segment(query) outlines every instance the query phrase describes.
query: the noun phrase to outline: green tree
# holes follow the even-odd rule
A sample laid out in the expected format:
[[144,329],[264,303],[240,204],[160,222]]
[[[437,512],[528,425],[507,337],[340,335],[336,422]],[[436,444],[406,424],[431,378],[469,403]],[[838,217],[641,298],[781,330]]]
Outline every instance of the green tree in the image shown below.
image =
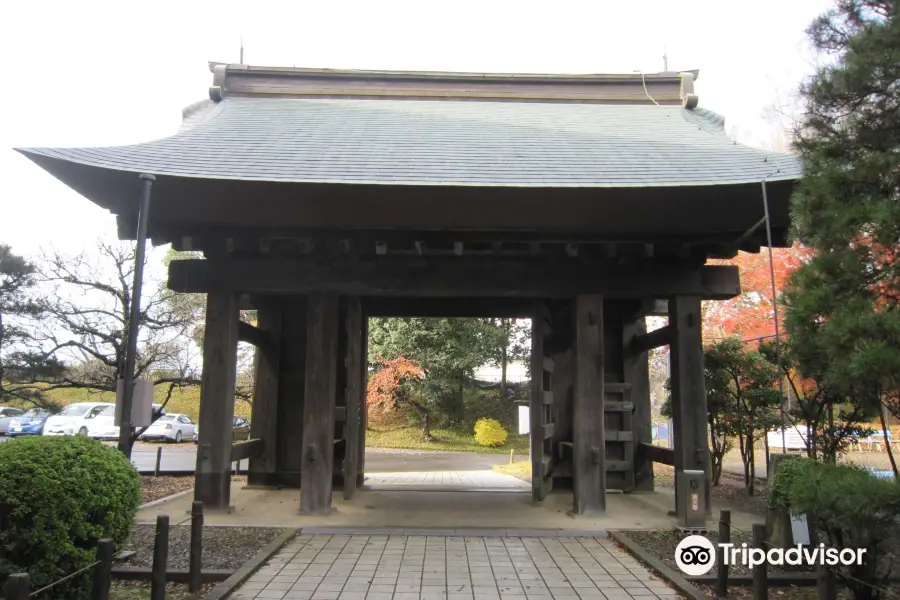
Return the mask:
[[34,297],[37,271],[34,265],[24,257],[14,254],[9,246],[0,244],[0,403],[16,400],[25,401],[38,406],[47,407],[52,404],[42,395],[41,390],[26,384],[32,378],[57,376],[62,370],[62,365],[56,360],[34,349],[35,341],[27,323],[39,318],[43,312]]
[[[881,405],[900,416],[900,259],[900,137],[900,29],[895,2],[888,0],[839,0],[835,8],[817,19],[808,30],[810,39],[823,58],[822,65],[800,91],[806,107],[796,133],[796,145],[804,164],[805,176],[792,203],[795,232],[800,242],[816,251],[813,259],[794,274],[786,293],[786,327],[790,334],[801,371],[820,373],[818,384],[852,400],[862,410],[881,413],[882,429],[888,435]],[[891,461],[895,474],[900,477],[892,453]]]
[[507,331],[492,319],[462,318],[372,318],[369,325],[369,363],[377,363],[402,358],[413,360],[423,369],[425,376],[414,383],[429,409],[440,414],[447,422],[457,424],[465,420],[463,392],[475,369],[494,360],[508,341]]
[[[838,457],[854,439],[871,435],[874,431],[864,426],[874,415],[837,389],[818,383],[826,379],[821,371],[801,370],[794,345],[789,338],[781,342],[782,371],[792,397],[791,407],[787,414],[791,426],[796,427],[805,437],[807,456],[812,459],[836,464]],[[760,344],[760,353],[771,363],[777,365],[776,352],[774,340]],[[805,369],[815,362],[807,360]]]

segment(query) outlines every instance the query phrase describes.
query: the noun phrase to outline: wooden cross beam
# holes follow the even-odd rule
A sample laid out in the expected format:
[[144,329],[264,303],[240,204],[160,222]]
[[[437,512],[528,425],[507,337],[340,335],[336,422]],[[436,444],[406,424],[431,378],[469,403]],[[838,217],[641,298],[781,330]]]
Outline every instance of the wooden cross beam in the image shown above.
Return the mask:
[[239,341],[249,343],[260,348],[271,349],[274,347],[274,340],[264,331],[245,322],[241,321],[238,326],[238,337]]
[[178,292],[206,293],[213,290],[237,290],[253,293],[300,294],[322,291],[364,296],[465,297],[520,297],[569,298],[579,294],[602,294],[608,298],[663,297],[678,295],[691,295],[706,299],[729,299],[740,294],[738,267],[726,266],[678,267],[666,264],[627,268],[618,268],[597,264],[481,260],[456,257],[453,261],[385,258],[372,262],[320,264],[310,261],[249,260],[183,260],[170,262],[169,288]]
[[651,332],[635,336],[628,348],[629,352],[633,354],[641,354],[651,349],[658,347],[667,345],[671,343],[672,331],[669,325]]

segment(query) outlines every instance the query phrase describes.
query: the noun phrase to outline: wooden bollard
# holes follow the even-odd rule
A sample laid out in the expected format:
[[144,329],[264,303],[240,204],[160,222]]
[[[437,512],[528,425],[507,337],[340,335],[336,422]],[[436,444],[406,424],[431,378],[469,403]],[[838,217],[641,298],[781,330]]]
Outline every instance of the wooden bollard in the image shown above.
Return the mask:
[[160,475],[161,463],[162,446],[157,447],[157,452],[154,472],[154,476],[158,477]]
[[194,501],[192,504],[191,517],[191,530],[189,564],[189,592],[195,593],[200,590],[202,583],[201,572],[202,574],[202,540],[204,520],[203,511],[203,503]]
[[166,576],[168,553],[169,531],[170,528],[168,515],[158,515],[156,525],[156,534],[154,542],[154,547],[151,577],[151,600],[165,600]]
[[[723,597],[727,596],[729,565],[726,564],[725,555],[728,549],[720,547],[718,559],[716,584],[715,591],[718,596]],[[729,543],[731,536],[731,517],[729,509],[720,511],[719,530],[719,544]]]
[[26,573],[14,574],[9,576],[4,587],[4,596],[6,600],[28,600],[31,592],[30,576]]
[[96,554],[96,559],[100,563],[94,568],[91,600],[109,600],[111,581],[111,571],[114,553],[114,541],[111,539],[100,539],[98,543]]
[[817,568],[817,588],[819,600],[836,600],[837,596],[837,591],[835,575],[834,571],[824,564],[819,564]]
[[[768,596],[767,563],[764,560],[762,564],[753,566],[752,571],[752,594],[753,600],[767,600]],[[754,524],[752,527],[752,547],[760,549],[766,553],[765,535],[766,527],[762,524]]]

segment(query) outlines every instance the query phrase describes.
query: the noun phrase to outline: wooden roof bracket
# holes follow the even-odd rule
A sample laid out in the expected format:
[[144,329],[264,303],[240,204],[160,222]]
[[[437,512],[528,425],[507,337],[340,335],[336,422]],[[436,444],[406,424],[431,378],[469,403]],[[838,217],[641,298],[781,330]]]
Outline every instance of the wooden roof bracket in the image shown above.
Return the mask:
[[691,72],[683,72],[679,74],[681,80],[680,95],[684,108],[691,110],[698,106],[699,98],[694,92],[694,74]]

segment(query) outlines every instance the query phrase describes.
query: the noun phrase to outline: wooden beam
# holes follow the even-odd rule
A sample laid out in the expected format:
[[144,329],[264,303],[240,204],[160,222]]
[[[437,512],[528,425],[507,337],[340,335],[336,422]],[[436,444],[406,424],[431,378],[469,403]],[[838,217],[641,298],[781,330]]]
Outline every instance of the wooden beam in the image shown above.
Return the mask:
[[216,292],[208,294],[207,299],[199,420],[204,425],[199,429],[195,479],[195,501],[202,501],[206,510],[228,510],[230,503],[231,444],[233,435],[234,397],[238,336],[238,319],[237,296],[232,292]]
[[603,328],[604,306],[602,295],[581,295],[576,298],[576,343],[575,360],[576,368],[573,416],[573,463],[575,492],[574,497],[576,514],[597,514],[605,512],[606,458],[604,400],[604,341]]
[[739,273],[735,266],[708,266],[689,268],[655,265],[625,269],[566,260],[562,262],[536,262],[456,257],[454,261],[426,260],[414,257],[399,259],[386,258],[370,262],[339,262],[323,264],[310,261],[258,260],[173,260],[169,269],[169,286],[173,291],[203,293],[215,290],[239,290],[255,293],[301,294],[326,291],[348,295],[377,296],[460,297],[527,297],[566,298],[581,294],[600,294],[612,298],[663,297],[675,295],[697,296],[703,299],[728,299],[740,294]]
[[674,466],[675,460],[675,450],[671,448],[667,448],[645,443],[639,443],[637,447],[636,458],[636,462],[648,461],[671,466]]
[[654,348],[671,344],[672,334],[672,330],[669,325],[663,327],[648,333],[635,334],[627,345],[628,352],[633,355],[640,355]]
[[347,299],[347,306],[345,326],[346,346],[345,368],[346,372],[346,408],[345,429],[346,449],[342,466],[343,478],[343,496],[346,501],[352,499],[356,490],[359,471],[359,446],[362,439],[358,430],[366,426],[362,421],[362,406],[365,402],[365,389],[361,385],[360,371],[365,371],[366,359],[362,354],[362,312],[360,299],[356,297]]
[[316,292],[310,295],[308,301],[306,372],[306,384],[304,405],[300,511],[304,514],[326,514],[330,512],[332,497],[333,452],[335,420],[334,413],[336,390],[339,308],[337,295]]
[[251,438],[265,440],[267,447],[262,457],[250,458],[247,482],[251,485],[264,485],[268,475],[275,473],[277,468],[277,448],[280,341],[282,333],[282,311],[280,307],[264,304],[259,307],[258,312],[259,330],[271,340],[273,344],[261,347],[257,350],[255,362],[256,375],[251,418]]
[[241,460],[249,458],[255,458],[263,456],[265,451],[265,444],[263,439],[252,439],[244,441],[233,443],[231,447],[231,462],[235,462]]
[[[709,484],[707,405],[706,401],[702,336],[701,301],[699,297],[689,297],[677,296],[669,300],[671,336],[670,363],[672,398],[672,414],[674,438],[676,488],[681,471],[686,470],[704,471]],[[687,508],[676,503],[676,512],[680,524],[687,524]],[[707,510],[709,510],[709,488],[707,487]]]
[[264,348],[271,352],[277,351],[275,343],[271,335],[267,332],[261,329],[243,321],[239,321],[238,328],[238,337],[239,341],[251,344],[259,348]]

